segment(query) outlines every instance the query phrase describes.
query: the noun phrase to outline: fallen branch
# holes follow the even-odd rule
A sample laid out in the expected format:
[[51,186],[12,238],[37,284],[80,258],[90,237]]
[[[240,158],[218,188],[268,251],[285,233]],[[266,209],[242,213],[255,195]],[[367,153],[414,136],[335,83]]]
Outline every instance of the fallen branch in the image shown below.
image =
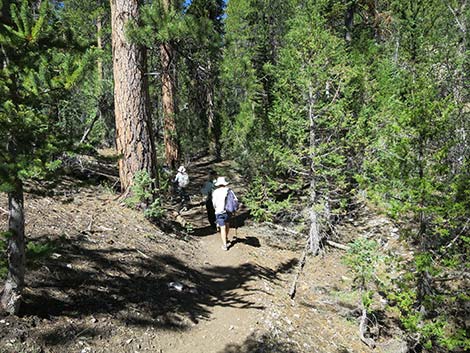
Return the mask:
[[[264,222],[265,224],[269,226],[283,231],[294,235],[302,235],[302,233],[298,232],[276,224],[269,222]],[[349,246],[338,243],[331,240],[326,240],[325,243],[331,246],[345,251],[349,250]]]
[[152,258],[141,251],[137,249],[135,250],[144,257],[148,259]]
[[101,109],[99,109],[97,113],[95,115],[90,124],[85,131],[79,143],[82,144],[87,140],[88,136],[91,132],[95,124],[101,116],[102,114]]
[[294,299],[296,293],[296,289],[297,283],[304,266],[306,262],[306,258],[310,247],[310,236],[307,240],[301,259],[298,266],[296,276],[295,274],[294,280],[291,286],[291,288],[289,292],[290,299]]
[[349,246],[338,243],[330,240],[326,240],[326,243],[331,246],[342,250],[348,251],[350,248]]
[[266,220],[265,224],[272,227],[283,231],[294,235],[302,235],[301,233],[287,228],[279,225],[273,224],[275,223],[267,222]]
[[112,180],[116,180],[119,181],[119,177],[114,175],[109,174],[97,171],[93,169],[87,168],[83,168],[83,170],[90,172],[90,173],[102,176]]

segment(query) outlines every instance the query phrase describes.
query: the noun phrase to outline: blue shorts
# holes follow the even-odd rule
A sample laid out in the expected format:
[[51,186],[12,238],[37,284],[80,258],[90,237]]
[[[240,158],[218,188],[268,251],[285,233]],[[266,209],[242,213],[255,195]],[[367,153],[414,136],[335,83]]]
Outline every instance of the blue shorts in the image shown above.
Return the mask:
[[225,226],[225,224],[229,221],[230,217],[230,214],[228,213],[222,213],[220,214],[216,214],[216,222],[218,226]]

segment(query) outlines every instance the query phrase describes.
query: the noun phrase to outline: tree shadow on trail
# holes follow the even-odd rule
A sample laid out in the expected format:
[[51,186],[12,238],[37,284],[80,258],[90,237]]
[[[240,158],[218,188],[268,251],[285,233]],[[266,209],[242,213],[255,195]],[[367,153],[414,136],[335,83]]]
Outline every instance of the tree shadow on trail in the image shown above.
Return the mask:
[[258,248],[262,246],[261,245],[259,239],[256,237],[250,236],[248,236],[244,238],[235,238],[230,244],[229,248],[231,248],[240,243],[250,246]]
[[[290,270],[295,263],[282,264],[275,270],[252,264],[243,264],[239,266],[214,266],[202,268],[193,268],[172,255],[144,254],[138,250],[115,246],[97,250],[95,243],[85,240],[72,242],[68,241],[61,244],[60,257],[50,259],[37,271],[30,272],[27,279],[28,289],[25,293],[22,316],[34,315],[43,318],[51,318],[57,320],[61,318],[83,319],[88,316],[99,317],[109,317],[126,325],[146,327],[165,330],[180,330],[189,329],[200,321],[209,319],[214,306],[263,309],[263,305],[257,302],[257,291],[249,283],[259,278],[274,282],[279,280],[279,274]],[[55,345],[63,344],[76,336],[48,332],[41,338],[46,344]]]
[[231,344],[227,345],[223,351],[217,353],[262,353],[266,352],[273,353],[300,353],[299,347],[290,342],[283,342],[267,334],[260,336],[253,334],[247,338],[243,344],[239,345],[235,344]]

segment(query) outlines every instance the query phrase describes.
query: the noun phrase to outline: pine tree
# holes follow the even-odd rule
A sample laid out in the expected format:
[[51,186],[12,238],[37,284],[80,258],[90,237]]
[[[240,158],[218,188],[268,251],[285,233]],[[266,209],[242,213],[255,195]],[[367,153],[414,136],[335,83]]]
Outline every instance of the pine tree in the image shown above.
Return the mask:
[[129,191],[136,173],[140,171],[146,171],[153,180],[156,176],[156,159],[151,118],[149,111],[149,100],[146,73],[146,51],[144,47],[130,41],[126,35],[126,26],[133,21],[137,21],[139,17],[139,5],[136,1],[116,0],[111,0],[111,7],[114,86],[114,100],[116,127],[116,138],[117,152],[121,157],[119,161],[119,172],[121,184],[121,189],[125,194]]
[[2,295],[1,302],[3,309],[12,314],[17,314],[20,308],[25,272],[25,231],[23,185],[28,179],[44,177],[47,173],[56,169],[60,163],[55,160],[69,142],[64,133],[57,107],[63,99],[67,98],[67,92],[79,81],[93,57],[88,54],[82,59],[63,50],[68,46],[61,35],[63,27],[51,18],[52,9],[47,1],[42,1],[38,10],[30,6],[28,0],[22,0],[19,5],[12,4],[9,12],[2,5],[2,20],[0,24],[0,44],[2,48],[1,59],[3,65],[0,71],[0,90],[3,100],[0,109],[0,184],[0,191],[7,192],[9,203],[8,238],[8,274]]

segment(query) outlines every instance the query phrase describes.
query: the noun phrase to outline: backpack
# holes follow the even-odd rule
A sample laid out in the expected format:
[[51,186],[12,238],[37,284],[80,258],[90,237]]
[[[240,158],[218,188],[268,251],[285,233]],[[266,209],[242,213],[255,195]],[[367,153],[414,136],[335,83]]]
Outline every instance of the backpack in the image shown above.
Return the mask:
[[186,187],[189,183],[189,178],[188,174],[184,173],[185,174],[181,174],[180,178],[178,180],[178,186],[182,188]]
[[226,197],[225,204],[225,211],[232,213],[238,210],[239,206],[239,202],[234,193],[231,189],[229,189]]

